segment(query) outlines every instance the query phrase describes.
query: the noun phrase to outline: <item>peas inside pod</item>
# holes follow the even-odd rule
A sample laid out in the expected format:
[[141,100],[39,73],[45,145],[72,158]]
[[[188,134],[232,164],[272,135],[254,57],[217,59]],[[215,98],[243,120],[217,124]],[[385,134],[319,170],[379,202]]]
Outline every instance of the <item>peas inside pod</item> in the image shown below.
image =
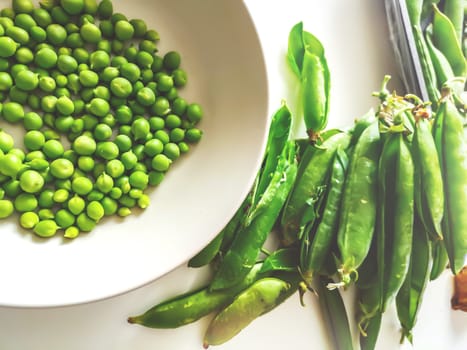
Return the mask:
[[75,238],[82,232],[90,232],[103,217],[114,215],[125,217],[135,208],[145,209],[149,204],[148,188],[158,186],[175,160],[189,151],[191,146],[200,140],[203,131],[197,127],[203,116],[202,106],[181,97],[178,92],[187,84],[187,75],[181,64],[181,56],[176,50],[162,53],[158,50],[159,34],[141,19],[129,19],[124,14],[115,12],[111,0],[77,0],[41,1],[37,7],[31,0],[12,0],[11,7],[0,10],[0,114],[4,125],[21,123],[25,130],[23,141],[18,143],[6,130],[0,129],[0,219],[7,218],[18,212],[20,226],[42,237],[51,237],[61,232],[65,238]]

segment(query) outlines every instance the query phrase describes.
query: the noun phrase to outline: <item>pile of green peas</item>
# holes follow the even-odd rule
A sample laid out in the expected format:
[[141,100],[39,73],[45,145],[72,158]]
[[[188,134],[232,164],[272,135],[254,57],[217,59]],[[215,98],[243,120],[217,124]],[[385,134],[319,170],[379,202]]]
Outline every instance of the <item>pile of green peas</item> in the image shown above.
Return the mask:
[[[145,191],[149,187],[159,185],[175,160],[189,151],[191,146],[200,140],[203,132],[197,126],[204,115],[200,104],[187,102],[178,92],[187,82],[187,73],[180,67],[181,61],[180,54],[174,50],[160,55],[157,46],[160,36],[141,19],[128,19],[124,14],[115,12],[111,0],[75,0],[43,1],[38,8],[29,0],[12,0],[12,7],[0,10],[0,116],[8,123],[24,125],[23,147],[15,147],[13,136],[0,129],[0,218],[7,218],[17,211],[20,225],[42,237],[51,237],[61,230],[65,238],[75,238],[82,232],[90,232],[103,217],[114,215],[124,217],[131,214],[133,208],[146,208],[151,200]],[[64,147],[64,138],[70,143],[71,147]]]

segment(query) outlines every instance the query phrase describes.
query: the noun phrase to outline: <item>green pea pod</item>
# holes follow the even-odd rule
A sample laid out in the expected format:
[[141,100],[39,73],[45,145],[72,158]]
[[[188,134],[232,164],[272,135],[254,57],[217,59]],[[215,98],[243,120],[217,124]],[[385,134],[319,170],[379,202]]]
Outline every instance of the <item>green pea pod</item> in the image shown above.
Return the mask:
[[380,331],[382,314],[380,310],[380,287],[377,282],[377,276],[373,274],[373,282],[371,287],[357,288],[357,324],[360,336],[360,345],[362,350],[371,350],[375,349],[378,336]]
[[450,20],[455,30],[457,39],[461,47],[462,45],[462,41],[464,30],[464,14],[465,0],[445,0],[444,2],[443,11]]
[[312,141],[316,141],[318,133],[324,129],[327,124],[327,120],[329,105],[329,89],[330,89],[328,68],[325,59],[312,52],[306,46],[303,62],[301,88],[303,111],[303,117],[308,135]]
[[381,299],[380,303],[381,313],[385,311],[388,305],[396,295],[405,279],[408,270],[412,245],[414,208],[414,166],[410,150],[401,132],[391,132],[386,137],[380,159],[378,173],[379,203],[377,239],[377,254],[379,283],[381,287]]
[[[349,144],[351,136],[347,133],[341,132],[342,133],[334,134],[324,141],[320,146],[310,145],[305,152],[300,165],[300,173],[288,198],[282,214],[280,223],[281,229],[281,239],[284,245],[290,245],[297,242],[299,233],[301,228],[301,221],[305,211],[309,206],[309,201],[316,197],[321,188],[325,185],[328,174],[329,165],[331,164],[335,152],[338,147],[345,149]],[[310,157],[306,153],[311,153]]]
[[420,25],[423,5],[424,0],[406,0],[406,4],[407,10],[409,14],[410,21],[412,25]]
[[303,24],[304,23],[300,22],[293,26],[289,34],[288,43],[288,49],[286,57],[288,62],[289,66],[297,77],[300,79],[303,61],[304,50],[303,35],[302,37],[303,29]]
[[432,261],[431,256],[431,248],[428,236],[419,218],[416,216],[415,220],[412,247],[413,254],[411,254],[409,269],[406,277],[396,297],[396,306],[398,318],[402,328],[401,344],[406,337],[412,344],[412,331],[416,323],[417,316],[430,275]]
[[430,30],[427,30],[425,35],[427,46],[429,53],[437,78],[438,88],[442,87],[444,83],[454,78],[455,75],[449,62],[443,53],[439,49],[434,46],[432,39],[432,34]]
[[375,349],[380,330],[381,329],[382,313],[378,312],[373,316],[365,321],[365,335],[360,334],[360,342],[361,350],[371,350]]
[[290,111],[284,101],[281,106],[272,117],[271,124],[269,130],[265,153],[265,158],[263,166],[258,175],[258,181],[253,193],[252,207],[255,207],[271,180],[281,154],[289,137],[292,119]]
[[268,186],[261,199],[252,212],[250,220],[235,237],[230,248],[226,253],[215,275],[210,288],[213,290],[224,289],[236,284],[243,279],[256,262],[262,247],[278,218],[281,210],[290,191],[294,183],[297,170],[295,141],[289,141],[286,146],[279,160],[277,168]]
[[424,37],[423,32],[420,26],[413,26],[412,28],[415,42],[420,61],[422,71],[429,99],[432,103],[433,109],[436,110],[437,106],[437,102],[440,98],[440,94],[437,88],[438,82],[437,84],[436,73],[432,63],[430,57],[427,45]]
[[321,313],[326,322],[329,333],[334,345],[334,349],[339,350],[352,350],[354,347],[345,305],[343,301],[339,290],[329,290],[325,287],[331,280],[327,278],[319,277],[317,285],[317,291]]
[[307,237],[307,241],[309,241],[310,247],[300,267],[301,272],[304,282],[310,287],[315,273],[320,272],[325,261],[330,252],[333,241],[336,239],[338,223],[338,216],[348,162],[348,157],[344,151],[338,148],[335,155],[328,183],[323,202],[323,209],[319,219],[313,229],[313,233],[311,237]]
[[457,39],[456,31],[453,24],[447,16],[440,11],[438,7],[434,4],[433,31],[433,43],[446,57],[450,64],[456,76],[465,77],[467,73],[467,64],[460,43]]
[[252,284],[259,278],[265,276],[260,274],[261,264],[257,264],[250,272],[245,279],[238,284],[229,289],[212,292],[206,287],[170,299],[154,306],[138,316],[132,316],[128,318],[128,323],[137,324],[151,328],[175,328],[192,323],[209,314],[225,306],[233,300],[237,294]]
[[467,147],[463,127],[463,119],[449,95],[441,100],[439,108],[435,118],[434,127],[434,135],[441,167],[444,182],[445,204],[444,215],[442,223],[443,234],[450,267],[453,273],[456,274],[463,268],[467,251],[467,208],[465,204],[467,201]]
[[274,271],[297,272],[297,267],[299,263],[298,258],[299,254],[298,249],[295,245],[291,247],[282,248],[276,250],[266,257],[262,264],[262,267],[260,273]]
[[216,315],[209,325],[204,336],[203,347],[207,348],[211,345],[220,345],[231,339],[258,317],[272,310],[284,301],[297,290],[297,284],[293,283],[274,277],[266,277],[257,281],[238,295],[234,300]]
[[442,239],[441,222],[444,211],[444,199],[443,184],[439,159],[438,158],[435,143],[431,133],[431,129],[428,120],[423,117],[417,120],[415,130],[413,137],[412,146],[415,169],[414,177],[415,185],[415,203],[417,211],[427,231],[434,240]]
[[358,277],[356,272],[368,253],[374,232],[376,218],[377,198],[377,183],[376,178],[381,146],[378,122],[374,121],[363,132],[353,148],[350,158],[342,198],[337,239],[340,256],[340,265],[338,269],[340,276],[340,285],[346,286]]
[[444,241],[437,241],[432,243],[431,247],[432,253],[432,268],[430,274],[430,280],[436,280],[448,267],[449,258],[445,246]]

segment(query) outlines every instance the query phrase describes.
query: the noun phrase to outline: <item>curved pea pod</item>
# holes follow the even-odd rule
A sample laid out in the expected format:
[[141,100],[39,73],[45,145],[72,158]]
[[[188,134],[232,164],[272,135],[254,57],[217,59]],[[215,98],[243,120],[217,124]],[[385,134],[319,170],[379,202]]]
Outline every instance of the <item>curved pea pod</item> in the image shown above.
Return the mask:
[[388,305],[394,298],[404,282],[409,266],[412,247],[414,212],[414,166],[410,150],[401,132],[394,132],[387,135],[381,155],[378,172],[379,201],[378,220],[376,239],[379,283],[381,287],[381,312],[385,311]]
[[317,291],[321,312],[327,324],[327,328],[334,345],[334,349],[339,350],[352,350],[354,347],[345,305],[343,301],[339,290],[334,290],[330,291],[325,287],[331,280],[320,277],[317,284]]
[[436,5],[433,5],[434,12],[433,21],[433,43],[446,57],[452,68],[456,76],[465,77],[467,73],[467,63],[463,53],[461,45],[457,37],[456,30],[452,22],[446,15],[442,13]]
[[443,10],[445,14],[450,20],[454,28],[458,42],[462,47],[462,42],[464,30],[464,10],[466,7],[464,0],[445,0],[444,3]]
[[443,53],[433,44],[432,35],[432,28],[427,29],[425,37],[430,58],[433,64],[434,70],[437,77],[438,88],[442,87],[444,83],[454,78],[455,75],[451,66],[449,62]]
[[467,141],[464,137],[463,122],[462,116],[457,109],[449,95],[442,99],[434,121],[434,128],[433,132],[438,153],[441,164],[445,197],[445,206],[442,224],[445,245],[449,260],[449,264],[453,273],[456,274],[463,268],[467,251],[467,206],[464,204],[467,203]]
[[181,295],[158,304],[152,307],[140,315],[128,317],[128,323],[137,324],[151,328],[175,328],[192,323],[209,314],[225,306],[233,300],[237,294],[252,284],[259,278],[266,276],[260,274],[261,264],[259,263],[252,269],[246,278],[232,288],[221,291],[212,292],[206,287]]
[[448,264],[449,260],[445,246],[444,241],[435,241],[437,242],[432,242],[431,246],[432,256],[432,266],[430,274],[430,280],[435,280],[448,268]]
[[245,225],[235,237],[230,248],[226,253],[218,269],[215,274],[210,287],[213,290],[224,289],[236,284],[243,279],[256,262],[260,253],[262,247],[278,218],[283,206],[295,180],[297,171],[296,152],[295,141],[289,141],[286,146],[279,160],[277,168],[268,186],[257,205],[250,212]]
[[296,246],[281,248],[276,250],[266,257],[262,264],[262,269],[261,267],[260,273],[264,273],[274,271],[297,272],[297,266],[299,265],[299,261],[298,257],[300,252]]
[[211,345],[220,345],[231,339],[258,317],[272,310],[284,301],[297,290],[297,284],[293,283],[274,277],[265,277],[257,281],[238,295],[234,300],[216,315],[209,325],[204,336],[203,347],[207,348]]
[[362,133],[354,147],[350,158],[342,196],[337,239],[340,257],[340,265],[338,269],[340,277],[340,285],[346,286],[357,277],[356,271],[368,254],[375,228],[377,201],[377,178],[378,161],[381,148],[380,135],[377,121],[373,121]]
[[315,273],[320,272],[327,257],[330,253],[332,244],[336,239],[340,206],[342,194],[348,162],[348,158],[345,152],[339,148],[336,152],[332,165],[332,167],[323,202],[323,209],[318,220],[316,225],[312,228],[310,233],[304,240],[305,244],[309,246],[300,266],[301,273],[304,281],[310,287]]
[[401,344],[406,337],[412,344],[412,332],[417,320],[417,315],[422,302],[424,292],[430,277],[431,265],[432,265],[430,241],[421,221],[416,217],[413,237],[412,248],[413,254],[411,254],[409,269],[406,277],[396,297],[396,306],[398,318],[402,328]]
[[[345,149],[348,145],[351,138],[350,134],[343,132],[331,136],[327,139],[319,146],[310,145],[305,152],[299,167],[299,174],[289,195],[284,209],[282,213],[280,225],[280,231],[282,243],[287,246],[297,242],[301,227],[302,217],[312,201],[317,197],[321,188],[325,185],[328,174],[329,167],[333,159],[335,152],[338,147]],[[310,156],[306,155],[311,152]]]
[[424,226],[430,235],[434,240],[442,239],[441,223],[444,211],[444,198],[443,183],[440,164],[438,157],[434,140],[431,133],[431,128],[428,120],[423,117],[417,120],[412,142],[413,157],[415,170],[414,174],[415,188],[415,203],[418,214]]

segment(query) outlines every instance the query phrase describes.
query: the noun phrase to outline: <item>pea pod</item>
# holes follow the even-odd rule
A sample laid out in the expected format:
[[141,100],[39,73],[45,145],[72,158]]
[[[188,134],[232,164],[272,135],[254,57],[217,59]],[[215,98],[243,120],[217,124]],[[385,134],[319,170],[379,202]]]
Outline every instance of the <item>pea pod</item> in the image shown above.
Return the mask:
[[439,49],[434,46],[432,39],[432,31],[428,28],[425,35],[427,46],[434,69],[437,77],[438,87],[440,90],[444,83],[453,79],[455,75],[449,62],[443,53]]
[[423,6],[423,0],[406,0],[406,5],[410,20],[411,23],[415,25],[420,25]]
[[425,118],[426,114],[418,111],[418,115],[412,142],[412,146],[415,170],[414,176],[415,186],[415,203],[418,214],[424,226],[434,240],[442,239],[441,222],[444,211],[444,199],[443,184],[440,166],[435,144],[431,132],[429,121]]
[[454,73],[456,76],[465,77],[467,73],[467,63],[462,51],[461,45],[457,38],[456,30],[453,24],[447,16],[441,12],[437,6],[433,5],[434,12],[433,23],[433,43],[446,57],[452,68]]
[[333,161],[329,179],[323,202],[323,209],[319,219],[317,220],[310,233],[304,240],[305,244],[309,246],[307,253],[302,260],[300,267],[301,273],[306,284],[310,287],[315,273],[320,272],[327,256],[329,255],[332,243],[336,239],[338,223],[338,215],[340,208],[343,186],[348,162],[348,158],[345,152],[338,148]]
[[465,259],[467,252],[467,208],[465,204],[467,201],[467,147],[463,129],[463,119],[453,102],[449,94],[442,99],[435,119],[433,132],[441,165],[441,169],[444,181],[445,205],[442,227],[446,249],[449,259],[449,264],[453,273],[456,274],[461,270],[464,265]]
[[357,278],[357,270],[368,254],[374,232],[376,217],[377,199],[377,185],[376,178],[381,145],[380,144],[380,135],[377,121],[373,121],[362,133],[354,147],[349,162],[342,198],[337,237],[340,258],[340,265],[338,269],[340,277],[339,285],[346,286],[353,280]]
[[146,327],[155,328],[176,328],[194,322],[207,315],[223,307],[233,300],[237,294],[249,286],[262,276],[259,272],[262,266],[259,262],[250,272],[245,279],[232,288],[221,291],[210,292],[207,287],[181,295],[158,304],[152,307],[140,315],[129,317],[128,322],[134,324],[138,324]]
[[405,280],[396,297],[396,303],[397,313],[402,329],[401,344],[406,337],[412,343],[413,339],[412,335],[412,331],[416,323],[417,316],[430,275],[432,261],[431,256],[431,248],[428,236],[420,220],[416,216],[414,228],[412,247],[413,254],[411,254],[409,269]]
[[464,29],[464,14],[465,0],[445,0],[444,2],[443,11],[450,20],[453,25],[459,45],[462,46],[462,41]]
[[[350,141],[351,136],[347,133],[341,132],[331,136],[327,139],[319,146],[310,145],[306,150],[300,165],[300,173],[288,198],[281,217],[280,227],[281,231],[281,239],[284,245],[290,245],[297,241],[303,215],[309,205],[309,201],[316,197],[319,191],[325,184],[329,167],[333,159],[335,151],[339,147],[346,148]],[[310,157],[306,153],[311,153]]]
[[349,323],[344,303],[339,290],[327,290],[326,286],[331,280],[320,277],[317,284],[317,290],[321,312],[327,324],[327,329],[328,329],[332,340],[334,344],[334,349],[339,350],[353,350],[353,340],[351,335]]
[[203,345],[205,349],[210,345],[219,345],[226,342],[236,335],[258,317],[272,310],[280,304],[297,290],[297,285],[275,277],[266,277],[257,281],[241,293],[228,305],[216,315],[209,325],[204,337]]
[[381,312],[384,312],[399,290],[404,280],[408,270],[412,245],[414,208],[414,166],[410,150],[401,132],[390,132],[386,137],[380,159],[378,173],[379,202],[377,238],[377,252],[379,284],[381,289],[380,298],[380,304]]
[[265,241],[277,220],[286,199],[293,185],[297,171],[296,154],[296,147],[294,141],[289,141],[286,146],[279,160],[277,168],[266,190],[257,205],[250,213],[248,219],[249,220],[235,238],[216,272],[210,288],[214,290],[227,288],[237,283],[243,279],[255,263],[259,255],[261,249]]
[[449,260],[445,246],[444,241],[438,241],[432,243],[431,247],[432,253],[432,268],[430,274],[430,280],[435,280],[447,269]]
[[298,248],[294,246],[290,247],[282,248],[276,250],[266,257],[262,264],[261,273],[264,273],[270,271],[278,271],[293,272],[297,272],[298,260]]

